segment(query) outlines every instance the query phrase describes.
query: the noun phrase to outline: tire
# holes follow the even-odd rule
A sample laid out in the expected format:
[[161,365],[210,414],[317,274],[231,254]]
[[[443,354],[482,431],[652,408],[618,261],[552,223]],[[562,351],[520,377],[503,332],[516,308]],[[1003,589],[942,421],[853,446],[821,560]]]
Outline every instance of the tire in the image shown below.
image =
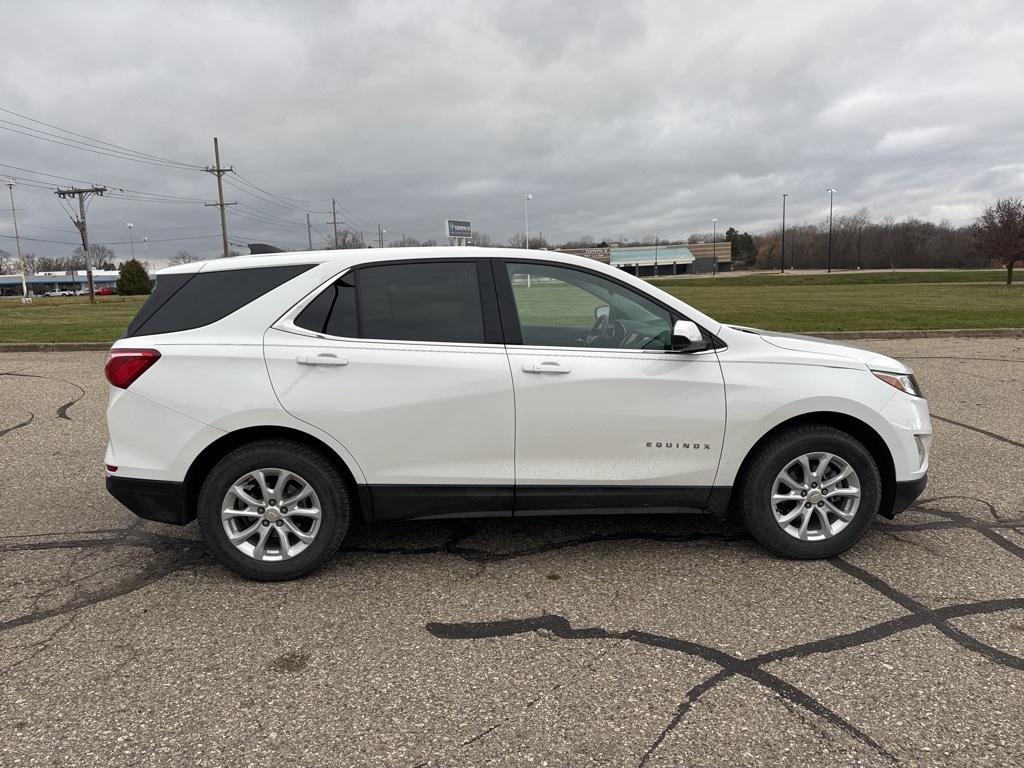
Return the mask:
[[[793,428],[772,437],[755,449],[741,483],[739,502],[742,521],[751,535],[769,551],[788,558],[813,559],[833,557],[849,549],[867,532],[879,509],[882,485],[877,463],[864,445],[851,435],[833,427],[822,425],[806,425]],[[820,485],[815,479],[819,473],[828,494],[819,501]],[[806,477],[800,457],[809,457],[807,465],[813,472]],[[834,479],[846,472],[845,465],[853,470],[839,481]],[[785,494],[793,494],[797,501],[781,500]],[[802,539],[800,529],[804,519],[808,519]],[[831,513],[832,508],[842,512],[844,517]],[[788,477],[791,482],[781,479],[784,470]],[[859,488],[859,497],[853,492]]]
[[[300,443],[284,440],[266,440],[251,443],[235,449],[216,464],[203,483],[199,496],[197,513],[203,539],[210,550],[221,563],[244,578],[261,581],[281,581],[299,578],[318,568],[337,552],[348,529],[351,516],[351,503],[345,480],[337,468],[320,453]],[[229,528],[240,538],[247,529],[253,531],[250,536],[233,544],[229,537]],[[284,493],[284,499],[274,498],[274,492]],[[294,498],[291,508],[284,505]]]

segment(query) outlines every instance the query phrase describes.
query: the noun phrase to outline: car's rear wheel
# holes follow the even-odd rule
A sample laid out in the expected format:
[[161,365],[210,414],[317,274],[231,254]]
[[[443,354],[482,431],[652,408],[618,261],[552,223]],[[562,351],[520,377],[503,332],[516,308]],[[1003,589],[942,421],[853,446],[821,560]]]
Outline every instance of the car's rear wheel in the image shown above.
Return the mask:
[[846,432],[824,425],[804,425],[775,435],[758,447],[752,456],[740,490],[740,511],[744,524],[755,539],[772,552],[788,557],[806,559],[832,557],[848,549],[864,535],[878,511],[881,495],[881,478],[875,459],[861,442]]
[[343,478],[335,466],[318,452],[302,444],[288,441],[260,441],[240,447],[221,459],[206,478],[199,495],[198,516],[203,539],[220,562],[244,577],[257,580],[274,581],[298,578],[317,568],[336,553],[348,528],[350,517],[350,500]]

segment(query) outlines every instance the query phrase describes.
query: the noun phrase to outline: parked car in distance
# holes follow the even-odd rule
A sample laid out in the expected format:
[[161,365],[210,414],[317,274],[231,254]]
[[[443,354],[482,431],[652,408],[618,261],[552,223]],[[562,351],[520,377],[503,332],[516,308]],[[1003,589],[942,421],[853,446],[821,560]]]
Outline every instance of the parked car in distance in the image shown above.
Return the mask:
[[57,290],[46,291],[43,295],[47,297],[59,297],[72,296],[76,295],[75,291],[62,289],[55,289]]
[[95,290],[95,295],[101,296],[105,296],[114,295],[115,293],[114,289],[107,287],[102,287]]
[[249,579],[282,580],[306,574],[333,556],[353,521],[620,512],[698,512],[738,516],[757,540],[775,554],[797,558],[833,557],[861,539],[878,513],[890,518],[908,506],[925,487],[932,431],[927,403],[909,367],[889,357],[822,340],[722,324],[650,284],[605,264],[559,253],[504,249],[433,247],[263,255],[180,265],[159,271],[155,290],[108,355],[105,372],[110,385],[106,479],[108,491],[140,517],[180,525],[197,518],[207,546],[223,564]]

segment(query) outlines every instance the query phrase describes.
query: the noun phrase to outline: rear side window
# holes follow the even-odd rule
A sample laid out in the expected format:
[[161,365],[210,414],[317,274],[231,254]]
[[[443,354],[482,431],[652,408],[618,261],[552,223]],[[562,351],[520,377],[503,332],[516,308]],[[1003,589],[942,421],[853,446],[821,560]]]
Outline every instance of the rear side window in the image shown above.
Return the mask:
[[382,265],[361,268],[345,276],[319,294],[296,318],[295,324],[306,329],[335,336],[388,340],[469,343],[485,343],[484,319],[477,265],[471,261]]
[[358,336],[356,312],[354,274],[348,274],[340,278],[333,284],[319,294],[295,319],[295,325],[320,333],[336,336],[353,338]]
[[363,268],[358,273],[358,302],[361,335],[365,338],[449,342],[484,343],[483,313],[476,264],[472,262],[387,265]]
[[314,265],[283,266],[195,273],[179,275],[166,275],[158,279],[156,288],[127,329],[124,337],[167,333],[197,328],[216,322],[309,269]]

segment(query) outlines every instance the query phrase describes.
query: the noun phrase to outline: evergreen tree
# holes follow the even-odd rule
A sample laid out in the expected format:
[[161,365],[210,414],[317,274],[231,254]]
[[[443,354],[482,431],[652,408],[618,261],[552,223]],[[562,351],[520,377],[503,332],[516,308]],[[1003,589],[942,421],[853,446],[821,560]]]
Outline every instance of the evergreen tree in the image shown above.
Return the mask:
[[119,278],[117,282],[117,290],[119,295],[145,295],[151,292],[150,278],[144,266],[136,259],[129,259],[121,264]]

